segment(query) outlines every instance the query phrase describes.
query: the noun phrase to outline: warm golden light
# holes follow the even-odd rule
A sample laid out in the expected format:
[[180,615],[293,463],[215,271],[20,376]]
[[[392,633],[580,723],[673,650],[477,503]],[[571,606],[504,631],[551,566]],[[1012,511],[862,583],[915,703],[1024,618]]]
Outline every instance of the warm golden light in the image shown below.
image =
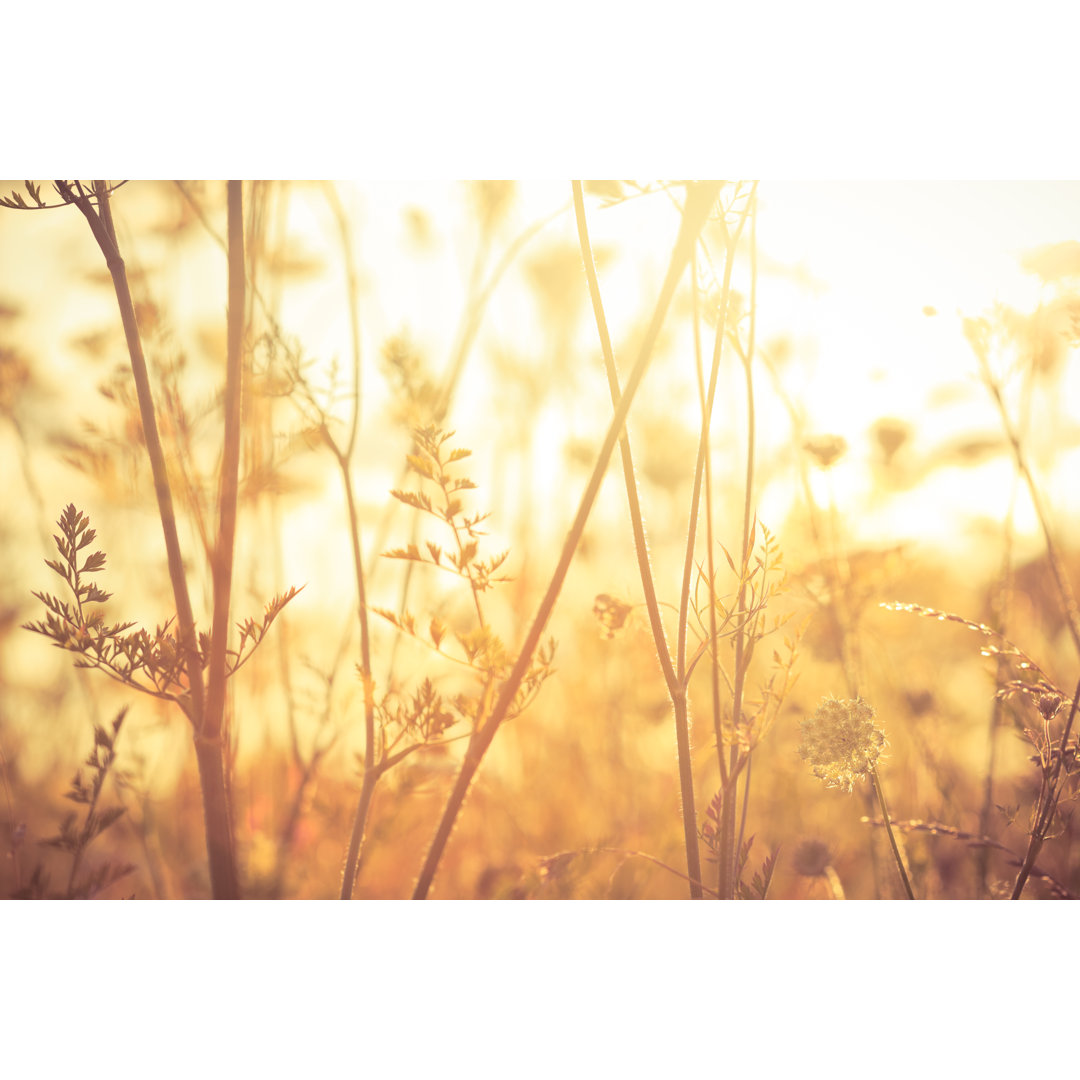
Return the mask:
[[[9,506],[0,535],[0,896],[585,898],[1074,896],[1080,888],[1062,807],[1075,791],[1077,735],[1070,682],[1080,647],[1075,601],[1080,323],[1080,183],[793,183],[715,183],[60,182],[0,187],[0,476]],[[873,761],[828,791],[799,757],[800,731],[825,701],[877,715]],[[625,443],[607,437],[623,395],[630,397]]]

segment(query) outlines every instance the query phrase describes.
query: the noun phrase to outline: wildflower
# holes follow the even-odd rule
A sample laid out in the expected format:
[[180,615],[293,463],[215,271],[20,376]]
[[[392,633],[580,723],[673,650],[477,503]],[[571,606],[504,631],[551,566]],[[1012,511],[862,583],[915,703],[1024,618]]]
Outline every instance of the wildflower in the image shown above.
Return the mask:
[[813,717],[802,722],[802,743],[799,749],[800,756],[812,766],[813,773],[830,787],[838,786],[848,792],[852,791],[854,781],[862,778],[872,771],[886,744],[884,733],[873,724],[874,708],[860,698],[839,700],[829,697],[823,700]]
[[1040,697],[1038,703],[1039,710],[1045,721],[1049,722],[1057,713],[1062,703],[1062,696],[1056,693],[1043,693]]
[[868,777],[875,793],[907,898],[915,899],[907,869],[892,827],[884,794],[876,770],[876,764],[886,746],[885,733],[874,725],[874,708],[861,698],[840,700],[828,697],[823,699],[813,717],[802,722],[802,743],[799,749],[800,755],[811,764],[814,774],[831,787],[838,786],[851,793],[855,780]]
[[607,594],[598,594],[595,599],[593,613],[601,623],[608,639],[614,638],[616,633],[624,627],[631,613],[631,606]]
[[799,844],[794,853],[792,863],[794,869],[799,875],[807,877],[820,877],[825,876],[826,870],[831,864],[832,860],[831,852],[827,844],[819,840],[805,840]]

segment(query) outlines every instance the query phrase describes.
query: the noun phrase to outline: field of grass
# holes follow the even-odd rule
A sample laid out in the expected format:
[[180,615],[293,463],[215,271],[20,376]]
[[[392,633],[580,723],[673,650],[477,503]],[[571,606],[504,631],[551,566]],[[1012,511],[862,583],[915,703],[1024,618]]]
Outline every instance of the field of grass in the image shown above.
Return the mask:
[[[947,310],[926,249],[927,296],[904,267],[888,282],[866,280],[866,306],[839,312],[814,265],[778,253],[786,194],[759,182],[391,185],[73,181],[0,187],[0,468],[9,507],[0,531],[0,897],[610,899],[1073,899],[1080,891],[1074,816],[1080,749],[1075,472],[1080,250],[1068,230],[1015,256],[1032,287],[1023,305],[987,291],[979,308]],[[869,186],[836,206],[819,259],[834,265],[868,220],[901,214],[897,191]]]

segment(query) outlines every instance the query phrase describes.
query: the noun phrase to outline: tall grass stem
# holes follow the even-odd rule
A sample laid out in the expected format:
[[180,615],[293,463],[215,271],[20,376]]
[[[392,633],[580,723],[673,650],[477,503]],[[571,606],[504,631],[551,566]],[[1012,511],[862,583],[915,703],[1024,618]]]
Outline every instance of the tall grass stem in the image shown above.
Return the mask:
[[413,894],[414,899],[426,898],[473,777],[487,749],[508,712],[525,676],[564,582],[633,400],[643,378],[676,288],[720,189],[719,183],[703,182],[689,188],[681,223],[662,288],[635,364],[614,415],[553,575],[516,662],[502,687],[491,717],[472,739],[434,838],[423,863]]
[[869,778],[881,812],[883,821],[894,856],[897,867],[908,899],[914,900],[915,898],[904,861],[895,837],[882,786],[875,767],[871,765],[868,772]]
[[[701,878],[686,697],[672,663],[656,596],[628,432],[625,426],[618,439],[637,562],[654,644],[674,710],[687,869],[691,898],[702,899]],[[573,197],[580,247],[602,352],[612,405],[617,410],[622,396],[589,237],[581,181],[573,181]]]

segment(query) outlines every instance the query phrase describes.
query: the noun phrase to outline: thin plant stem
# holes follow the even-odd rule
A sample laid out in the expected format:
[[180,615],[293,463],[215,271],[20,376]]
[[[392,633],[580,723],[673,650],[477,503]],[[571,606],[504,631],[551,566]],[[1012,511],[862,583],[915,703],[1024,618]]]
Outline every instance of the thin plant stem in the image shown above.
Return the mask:
[[739,862],[743,847],[748,811],[753,755],[752,749],[747,751],[745,758],[745,778],[743,783],[741,808],[738,835],[734,846],[735,858],[733,878],[733,882],[737,884],[739,877]]
[[361,340],[358,305],[359,291],[358,277],[347,218],[335,186],[328,182],[324,188],[339,231],[346,277],[352,358],[354,406],[350,421],[349,433],[344,454],[347,461],[351,459],[358,433],[361,410],[362,375],[361,356]]
[[[1018,492],[1019,472],[1014,472],[1004,530],[1005,541],[999,578],[998,602],[994,604],[995,612],[994,629],[1003,636],[1008,632],[1008,600],[1012,585],[1012,553],[1014,533],[1016,496]],[[994,803],[994,784],[997,762],[998,738],[1004,716],[1004,702],[995,694],[990,712],[989,728],[987,738],[987,758],[978,830],[981,835],[988,835]],[[976,883],[979,897],[989,895],[988,883],[990,848],[982,845],[976,852]],[[1009,660],[1000,653],[996,658],[995,685],[1000,686],[1005,681]]]
[[562,550],[559,560],[525,641],[489,718],[470,740],[466,753],[434,838],[423,863],[413,895],[414,900],[426,898],[472,780],[487,749],[508,712],[527,672],[564,582],[633,400],[643,378],[676,288],[719,191],[719,183],[703,182],[689,188],[682,219],[660,295],[623,395],[610,424],[595,466]]
[[158,429],[150,381],[124,261],[116,243],[107,187],[104,181],[95,182],[96,212],[87,191],[77,181],[74,187],[58,180],[58,185],[84,215],[102,251],[114,285],[133,374],[144,437],[151,469],[166,548],[169,574],[177,610],[179,637],[187,661],[190,684],[190,717],[197,728],[201,726],[203,710],[203,684],[198,674],[201,668],[189,591],[185,574],[165,456]]
[[1009,416],[999,384],[990,369],[989,360],[985,348],[974,347],[981,368],[983,378],[998,409],[1003,429],[1012,449],[1017,469],[1024,480],[1046,544],[1048,563],[1058,591],[1070,636],[1077,651],[1080,655],[1080,620],[1076,600],[1063,566],[1038,487],[1031,472],[1018,434]]
[[[151,385],[124,261],[120,253],[110,206],[108,185],[100,180],[94,183],[93,196],[78,182],[56,181],[63,198],[77,207],[84,216],[104,256],[114,286],[128,350],[144,436],[166,548],[168,568],[177,614],[178,634],[188,677],[188,691],[183,707],[195,730],[212,892],[219,899],[237,898],[239,893],[225,763],[218,722],[217,738],[213,740],[213,727],[207,732],[201,657],[199,650],[166,461],[157,425]],[[242,293],[240,305],[231,305],[231,316],[243,320]],[[232,290],[232,256],[230,252],[230,294]]]
[[[360,867],[367,820],[375,788],[381,775],[380,764],[370,759],[366,759],[360,793],[344,869],[340,897],[343,901],[352,899],[353,892]],[[365,689],[365,713],[367,710],[367,701],[370,696]]]
[[[688,669],[687,664],[687,635],[695,546],[706,460],[709,454],[711,424],[723,342],[726,332],[731,280],[737,243],[751,211],[756,181],[739,220],[734,236],[727,246],[716,338],[708,389],[704,405],[688,520],[686,548],[679,608],[676,665],[682,691],[675,703],[677,718],[677,731],[684,727],[687,735],[686,752],[689,759],[689,724],[687,696]],[[725,894],[723,868],[721,874],[720,893]],[[728,777],[733,779],[736,764],[733,760]]]
[[95,812],[100,795],[104,787],[104,777],[102,776],[99,782],[95,782],[93,786],[93,792],[87,805],[85,823],[78,845],[74,848],[71,866],[66,888],[66,899],[73,899],[75,895],[75,889],[76,879],[85,853],[90,841],[90,826],[95,818]]
[[[716,746],[721,779],[721,787],[726,788],[728,781],[728,768],[723,749],[722,709],[720,697],[720,661],[716,647],[718,632],[715,598],[710,593],[709,614],[710,668],[711,705]],[[697,253],[695,249],[691,270],[693,277],[693,336],[699,399],[703,420],[706,414],[706,394],[701,345],[699,301],[700,285],[698,274]],[[714,536],[713,523],[711,454],[706,454],[704,479],[706,546],[706,569],[711,589],[715,583]]]
[[326,425],[322,426],[323,435],[334,456],[341,474],[349,518],[349,530],[357,595],[357,616],[360,630],[361,676],[363,685],[365,768],[360,797],[351,833],[342,882],[341,899],[350,899],[359,870],[368,813],[375,786],[381,774],[376,759],[375,706],[366,582],[361,543],[361,532],[351,474],[351,460],[358,434],[361,410],[361,343],[358,307],[358,280],[346,216],[333,185],[327,185],[327,198],[337,222],[345,266],[352,351],[353,401],[347,443],[343,450],[332,438]]
[[[740,218],[734,238],[730,239],[727,245],[719,314],[708,387],[702,410],[702,419],[693,484],[679,613],[677,656],[677,670],[684,683],[687,675],[686,656],[686,639],[692,575],[694,564],[693,556],[700,505],[701,491],[709,449],[711,422],[723,345],[726,332],[731,280],[736,244],[746,222],[750,204],[749,200]],[[720,888],[721,895],[725,896],[725,883],[729,876],[725,874],[721,857]],[[728,778],[730,784],[736,769],[734,759]]]
[[[743,695],[746,671],[745,655],[748,630],[742,621],[736,630],[732,706],[733,743],[730,749],[727,773],[729,781],[721,804],[719,878],[721,896],[728,899],[734,898],[738,874],[739,842],[735,835],[735,822],[739,749],[737,733],[741,724]],[[748,565],[752,507],[755,454],[755,414],[752,369],[756,316],[756,185],[748,200],[739,233],[747,215],[752,213],[751,230],[751,268],[750,335],[746,353],[742,356],[746,385],[747,411],[747,452],[740,566],[740,579],[735,611],[743,611],[746,590],[745,569]],[[739,232],[728,244],[728,263],[732,263]]]
[[911,884],[894,834],[881,783],[875,767],[871,766],[868,773],[874,793],[877,799],[882,816],[883,821],[905,891],[908,899],[915,900]]
[[[1017,855],[1011,848],[989,836],[966,832],[943,823],[934,821],[909,820],[893,822],[893,827],[902,831],[915,831],[924,832],[934,836],[946,836],[960,841],[977,850],[990,850],[1002,853],[1007,864],[1020,868],[1024,862],[1024,857]],[[1077,899],[1064,885],[1038,865],[1032,865],[1029,876],[1042,880],[1054,895],[1061,899]],[[882,827],[883,822],[865,817],[862,821],[876,827]]]
[[713,897],[718,897],[717,893],[699,881],[695,882],[685,874],[669,864],[646,852],[635,850],[602,846],[583,849],[573,852],[562,852],[550,858],[557,861],[561,856],[576,855],[610,854],[622,856],[626,858],[641,858],[696,886]]
[[[688,874],[692,899],[701,899],[701,876],[686,714],[685,695],[673,666],[660,614],[650,563],[628,432],[624,428],[618,439],[637,562],[655,647],[675,712],[680,783]],[[580,246],[601,347],[613,408],[618,408],[621,396],[617,371],[602,302],[587,226],[581,181],[573,181],[573,199]]]
[[447,374],[439,391],[433,416],[434,423],[440,423],[447,414],[471,348],[482,323],[484,313],[492,295],[513,261],[530,240],[566,212],[567,206],[563,205],[557,210],[527,228],[510,243],[480,291],[467,306],[462,324],[447,369]]
[[[218,533],[212,560],[214,600],[206,709],[202,727],[195,735],[201,771],[207,769],[216,778],[219,766],[209,759],[223,756],[227,648],[236,530],[242,418],[243,348],[246,306],[242,181],[229,181],[227,194],[228,218],[228,279],[227,354],[224,449],[220,480]],[[229,894],[235,899],[239,894],[234,854],[219,852],[211,867],[215,896]],[[218,812],[228,819],[227,837],[219,837],[217,843],[234,842],[226,771],[222,805]]]
[[347,852],[342,885],[341,899],[350,899],[359,867],[368,811],[375,784],[379,778],[376,750],[374,682],[371,665],[371,651],[365,580],[361,552],[358,516],[348,463],[341,451],[336,452],[342,475],[349,515],[351,539],[358,598],[358,614],[361,638],[361,674],[363,685],[364,711],[365,765],[363,784]]
[[[566,211],[566,205],[556,211],[529,226],[509,244],[481,289],[477,292],[474,287],[482,269],[482,255],[488,244],[482,242],[474,260],[469,292],[455,337],[449,360],[432,408],[431,422],[441,424],[451,407],[456,390],[492,295],[517,256],[529,242]],[[388,504],[375,533],[374,551],[384,551],[390,522],[397,505]],[[404,568],[398,609],[406,610],[413,577],[413,565],[410,561]],[[392,645],[389,668],[393,670],[401,637],[397,635]],[[418,534],[418,516],[413,515],[410,542],[415,544]],[[395,486],[400,488],[408,471],[407,465],[400,475]],[[380,567],[377,562],[371,569],[370,577],[374,577]]]
[[8,763],[4,753],[2,743],[0,743],[0,779],[3,785],[7,803],[11,840],[10,855],[13,862],[16,893],[21,889],[21,867],[18,849],[19,845],[15,839],[16,821],[12,792],[10,784]]
[[1078,682],[1072,701],[1068,718],[1064,726],[1059,744],[1059,752],[1050,767],[1049,772],[1044,778],[1040,793],[1039,808],[1035,825],[1032,829],[1026,854],[1015,882],[1010,899],[1016,900],[1020,898],[1053,820],[1064,784],[1059,786],[1059,780],[1080,698],[1080,682]]

